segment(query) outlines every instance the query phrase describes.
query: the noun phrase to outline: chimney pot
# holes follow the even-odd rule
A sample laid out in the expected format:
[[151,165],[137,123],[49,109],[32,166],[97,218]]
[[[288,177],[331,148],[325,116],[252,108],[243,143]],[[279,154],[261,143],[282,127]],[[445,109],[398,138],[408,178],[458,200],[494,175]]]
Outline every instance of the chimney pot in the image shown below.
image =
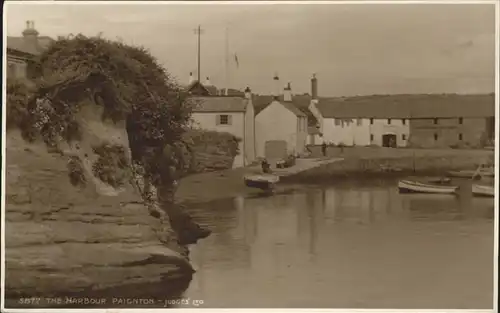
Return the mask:
[[244,95],[246,99],[251,99],[252,95],[251,93],[251,89],[247,86],[245,90],[244,91]]
[[283,100],[287,102],[291,102],[292,100],[292,94],[291,87],[291,83],[289,82],[284,90],[284,96]]

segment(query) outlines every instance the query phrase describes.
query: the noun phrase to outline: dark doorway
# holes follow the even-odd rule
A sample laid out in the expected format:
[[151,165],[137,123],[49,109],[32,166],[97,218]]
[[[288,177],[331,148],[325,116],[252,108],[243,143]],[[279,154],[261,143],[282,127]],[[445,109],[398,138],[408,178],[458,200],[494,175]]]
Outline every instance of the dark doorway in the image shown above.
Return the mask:
[[268,159],[277,159],[286,158],[287,156],[287,143],[286,141],[278,140],[273,140],[271,141],[266,141],[265,146],[265,157]]
[[395,134],[386,134],[382,136],[382,146],[385,147],[390,147],[394,148],[397,147],[397,138]]

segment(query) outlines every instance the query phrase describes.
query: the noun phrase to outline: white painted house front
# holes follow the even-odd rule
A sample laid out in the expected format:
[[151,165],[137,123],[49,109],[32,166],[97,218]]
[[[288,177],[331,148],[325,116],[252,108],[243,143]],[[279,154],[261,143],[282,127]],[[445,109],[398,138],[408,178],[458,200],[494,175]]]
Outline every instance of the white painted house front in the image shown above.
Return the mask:
[[304,153],[306,144],[307,134],[307,116],[290,102],[284,101],[279,101],[275,99],[270,104],[257,114],[255,123],[256,131],[256,149],[258,157],[275,158],[282,158],[291,154],[295,155]]
[[355,97],[351,98],[325,98],[311,102],[310,110],[313,114],[318,119],[322,136],[322,140],[328,144],[352,146],[367,146],[371,145],[384,146],[403,147],[407,145],[409,136],[409,121],[404,113],[399,114],[398,107],[391,103],[385,103],[378,101],[374,102],[370,101],[368,97]]
[[229,133],[241,139],[239,147],[240,154],[236,156],[233,164],[233,168],[246,166],[252,163],[255,159],[255,115],[249,89],[248,88],[245,97],[213,96],[201,97],[193,97],[195,104],[191,117],[192,126],[198,128],[206,130]]

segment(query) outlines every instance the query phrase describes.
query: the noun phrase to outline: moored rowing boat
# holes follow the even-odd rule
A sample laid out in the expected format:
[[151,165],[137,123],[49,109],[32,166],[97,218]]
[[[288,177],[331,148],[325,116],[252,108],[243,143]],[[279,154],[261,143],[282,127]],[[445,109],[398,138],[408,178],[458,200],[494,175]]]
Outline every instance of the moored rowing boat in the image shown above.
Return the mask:
[[399,191],[402,193],[422,193],[445,194],[451,194],[455,193],[455,192],[458,187],[456,186],[431,184],[408,180],[401,180],[398,184]]
[[493,186],[481,185],[477,184],[473,184],[472,187],[472,193],[474,196],[483,197],[494,197],[495,195],[495,191]]
[[477,179],[481,179],[481,177],[494,177],[495,173],[494,174],[494,169],[486,168],[488,169],[475,170],[477,171],[470,170],[452,171],[448,172],[449,176],[453,177],[462,178]]

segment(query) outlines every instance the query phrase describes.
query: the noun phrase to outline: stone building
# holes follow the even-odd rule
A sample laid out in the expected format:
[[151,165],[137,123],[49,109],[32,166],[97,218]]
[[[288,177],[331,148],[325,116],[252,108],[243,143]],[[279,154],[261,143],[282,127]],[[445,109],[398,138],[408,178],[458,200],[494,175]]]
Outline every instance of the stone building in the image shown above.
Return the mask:
[[35,57],[45,50],[55,40],[47,36],[39,36],[38,32],[34,27],[34,21],[26,21],[26,28],[23,32],[21,37],[9,36],[7,38],[7,78],[26,79],[30,79],[33,75],[33,66]]

